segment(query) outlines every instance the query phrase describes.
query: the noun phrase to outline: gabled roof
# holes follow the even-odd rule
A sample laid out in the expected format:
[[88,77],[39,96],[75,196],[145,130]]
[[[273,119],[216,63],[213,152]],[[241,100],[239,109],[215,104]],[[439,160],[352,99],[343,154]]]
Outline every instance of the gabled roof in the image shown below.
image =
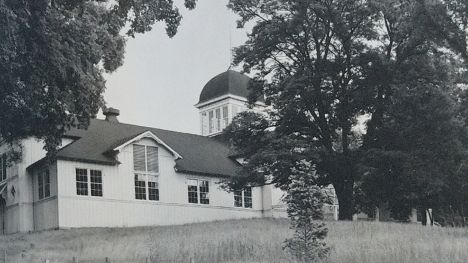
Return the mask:
[[153,133],[150,131],[146,131],[138,135],[134,136],[127,140],[122,143],[116,145],[115,148],[113,147],[112,151],[117,152],[129,145],[144,138],[150,138],[154,140],[159,144],[161,145],[169,151],[175,156],[175,159],[182,159],[182,156],[174,150],[168,145]]
[[[60,149],[57,153],[56,158],[62,160],[69,160],[110,165],[115,165],[119,163],[114,156],[114,150],[129,141],[145,133],[151,133],[168,147],[175,153],[183,157],[176,160],[175,168],[178,172],[182,172],[214,176],[230,176],[235,174],[240,165],[230,158],[230,149],[228,145],[222,141],[218,139],[192,134],[134,125],[122,123],[93,119],[87,130],[75,129],[70,130],[66,135],[70,137],[79,138],[72,143]],[[37,166],[40,161],[30,166],[31,167]]]

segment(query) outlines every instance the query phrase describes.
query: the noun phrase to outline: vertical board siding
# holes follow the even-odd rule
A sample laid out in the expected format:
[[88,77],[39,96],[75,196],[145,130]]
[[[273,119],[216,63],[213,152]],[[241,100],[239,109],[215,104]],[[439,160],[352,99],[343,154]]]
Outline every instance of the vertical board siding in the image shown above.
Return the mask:
[[43,200],[39,200],[38,187],[38,179],[37,174],[40,170],[40,169],[34,172],[36,173],[32,175],[33,180],[33,193],[34,199],[33,210],[34,230],[38,231],[39,230],[55,229],[58,228],[58,215],[57,186],[57,162],[47,167],[42,168],[49,170],[50,184],[50,197],[44,198]]
[[39,201],[34,204],[34,230],[36,231],[54,229],[58,229],[58,203],[56,197],[52,197],[43,201]]
[[[265,216],[263,212],[266,192],[259,187],[252,188],[253,208],[234,208],[234,193],[229,193],[221,189],[219,185],[221,179],[217,178],[180,173],[176,173],[174,169],[175,163],[174,156],[162,146],[157,144],[154,140],[146,138],[136,142],[141,145],[158,147],[157,151],[149,153],[158,156],[158,162],[150,166],[158,169],[159,201],[135,200],[134,183],[133,145],[129,145],[120,152],[117,157],[121,164],[113,166],[101,165],[60,160],[49,167],[51,196],[42,200],[38,200],[38,187],[36,174],[30,174],[25,170],[28,166],[44,157],[43,143],[34,139],[27,139],[22,142],[24,151],[22,161],[8,168],[9,175],[7,205],[3,212],[5,221],[5,233],[25,232],[30,231],[52,229],[60,227],[123,227],[179,224],[228,219],[260,217]],[[76,191],[76,181],[75,172],[76,168],[89,169],[102,171],[103,189],[103,197],[85,196],[77,196]],[[209,180],[209,205],[195,204],[188,204],[187,181],[191,179],[204,180]],[[269,194],[269,200],[273,199],[274,204],[278,205],[281,192],[273,192],[273,198]],[[12,186],[16,191],[14,198],[10,192]],[[0,146],[0,153],[4,151],[4,147]],[[65,140],[64,145],[72,141]]]
[[[5,220],[5,233],[11,233],[32,231],[34,229],[33,204],[32,177],[26,170],[27,167],[45,156],[45,152],[43,148],[44,144],[40,141],[34,138],[29,138],[21,141],[22,149],[22,153],[21,160],[17,163],[12,164],[7,170],[8,177],[7,186],[5,215],[1,215]],[[0,154],[6,152],[8,149],[4,146],[0,146]],[[13,187],[15,189],[15,193],[13,196],[12,191]]]
[[[58,161],[58,197],[59,227],[123,227],[157,225],[166,225],[239,218],[262,217],[262,211],[261,188],[253,188],[253,209],[234,208],[234,195],[219,188],[220,179],[187,174],[176,173],[174,169],[175,162],[174,157],[170,152],[150,139],[143,139],[137,142],[141,145],[154,146],[158,147],[159,171],[159,201],[135,200],[134,186],[133,153],[132,144],[126,147],[117,155],[121,165],[111,166],[79,163],[70,161]],[[103,179],[103,197],[77,196],[75,185],[75,168],[95,169],[102,171]],[[198,179],[210,181],[210,205],[188,204],[187,185],[187,179]]]

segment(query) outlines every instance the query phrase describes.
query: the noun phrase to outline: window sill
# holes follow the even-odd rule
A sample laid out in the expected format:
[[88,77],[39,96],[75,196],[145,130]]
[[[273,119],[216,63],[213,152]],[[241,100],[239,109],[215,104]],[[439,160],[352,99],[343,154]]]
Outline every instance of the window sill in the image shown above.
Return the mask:
[[250,210],[254,208],[252,207],[238,207],[234,206],[234,208],[241,209],[245,209]]
[[35,204],[33,205],[39,204],[52,200],[57,199],[57,196],[48,196],[50,197],[46,197],[42,199],[37,200],[33,202]]
[[98,199],[102,199],[105,197],[103,196],[99,196],[83,195],[74,195],[77,197],[83,198]]
[[157,203],[161,201],[159,200],[155,200],[139,199],[133,199],[133,201],[145,203]]
[[208,204],[196,203],[192,203],[188,202],[187,204],[189,205],[200,206],[209,206],[212,204]]

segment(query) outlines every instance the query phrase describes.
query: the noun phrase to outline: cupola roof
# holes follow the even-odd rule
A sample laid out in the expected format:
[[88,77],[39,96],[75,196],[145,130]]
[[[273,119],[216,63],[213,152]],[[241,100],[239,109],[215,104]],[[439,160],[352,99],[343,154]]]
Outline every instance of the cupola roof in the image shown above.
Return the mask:
[[200,95],[198,104],[203,103],[222,96],[229,94],[242,97],[247,98],[250,92],[248,88],[249,82],[251,78],[245,75],[232,70],[228,70],[210,79],[202,90]]

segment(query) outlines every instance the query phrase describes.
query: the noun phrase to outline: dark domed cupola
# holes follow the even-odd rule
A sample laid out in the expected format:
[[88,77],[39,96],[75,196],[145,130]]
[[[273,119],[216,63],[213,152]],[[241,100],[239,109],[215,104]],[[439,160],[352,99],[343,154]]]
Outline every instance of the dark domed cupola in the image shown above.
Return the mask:
[[[198,102],[195,106],[199,109],[201,121],[201,131],[202,135],[211,136],[217,135],[223,131],[226,126],[228,126],[234,116],[238,113],[247,109],[247,98],[250,92],[248,88],[251,78],[238,72],[231,70],[227,70],[208,81],[202,90]],[[264,104],[260,102],[259,105]]]
[[204,87],[201,92],[198,104],[210,101],[214,99],[219,99],[224,96],[229,95],[238,96],[244,98],[248,97],[248,86],[251,79],[247,76],[238,72],[231,70],[229,70],[216,76],[209,81]]

